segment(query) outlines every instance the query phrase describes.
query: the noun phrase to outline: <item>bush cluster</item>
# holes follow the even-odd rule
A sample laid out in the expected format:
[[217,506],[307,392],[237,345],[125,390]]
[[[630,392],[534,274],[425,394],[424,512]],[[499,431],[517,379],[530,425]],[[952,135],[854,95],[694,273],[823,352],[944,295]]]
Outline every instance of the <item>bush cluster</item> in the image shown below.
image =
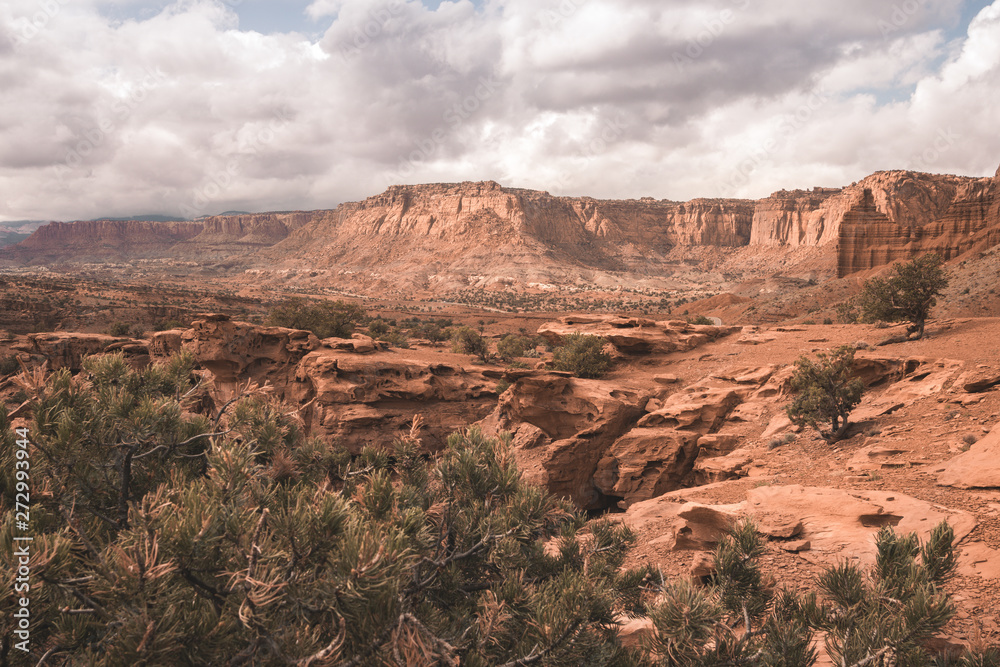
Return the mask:
[[338,300],[334,301],[309,301],[294,296],[272,308],[267,320],[270,325],[311,331],[319,338],[337,337],[349,339],[354,332],[355,326],[365,320],[366,314],[363,308],[356,304]]
[[583,378],[599,378],[609,370],[611,365],[611,356],[602,351],[606,341],[599,337],[580,334],[571,334],[564,339],[563,344],[555,349],[553,353],[554,366],[556,370],[572,373]]

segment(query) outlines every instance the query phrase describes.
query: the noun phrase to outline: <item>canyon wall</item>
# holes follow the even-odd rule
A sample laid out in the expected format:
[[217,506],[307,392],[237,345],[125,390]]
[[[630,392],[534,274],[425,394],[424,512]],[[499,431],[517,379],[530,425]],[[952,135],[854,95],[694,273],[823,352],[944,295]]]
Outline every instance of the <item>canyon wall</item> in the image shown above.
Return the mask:
[[447,290],[491,282],[581,284],[602,278],[611,285],[621,273],[661,277],[684,270],[701,255],[684,249],[716,249],[723,254],[740,247],[751,264],[755,249],[773,254],[788,249],[815,248],[827,260],[813,260],[842,276],[934,250],[948,258],[1000,243],[1000,203],[997,180],[886,170],[844,188],[781,191],[761,200],[700,199],[684,202],[661,200],[599,200],[587,197],[557,197],[545,192],[503,187],[494,181],[396,186],[363,201],[344,204],[334,210],[217,216],[190,222],[127,222],[106,220],[46,225],[20,244],[0,251],[0,259],[21,264],[114,261],[155,258],[230,261],[229,267],[268,272],[318,271],[329,281],[364,274],[370,290],[395,285]]
[[[866,188],[840,225],[837,246],[839,277],[902,260],[906,260],[934,251],[948,260],[975,249],[981,249],[1000,243],[1000,203],[996,179],[965,179],[964,183],[942,183],[925,210],[914,213],[916,197],[908,198],[901,196],[879,203],[879,190]],[[912,183],[903,181],[905,187]]]
[[202,231],[202,224],[198,222],[168,222],[96,220],[67,223],[53,222],[39,228],[30,237],[18,244],[4,249],[0,256],[28,264],[34,264],[52,261],[79,263],[105,261],[122,261],[139,257],[165,257],[170,255],[175,245],[194,237]]

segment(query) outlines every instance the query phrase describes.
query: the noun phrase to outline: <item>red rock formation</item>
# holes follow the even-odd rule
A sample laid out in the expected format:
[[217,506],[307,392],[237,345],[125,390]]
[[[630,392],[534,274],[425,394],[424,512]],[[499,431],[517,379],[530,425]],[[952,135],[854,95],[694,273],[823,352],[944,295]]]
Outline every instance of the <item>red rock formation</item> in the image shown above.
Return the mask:
[[[851,273],[891,263],[897,260],[907,260],[929,252],[936,252],[948,260],[976,248],[985,248],[1000,242],[1000,211],[996,211],[998,189],[995,179],[975,179],[956,187],[946,209],[930,208],[924,216],[898,216],[893,218],[883,212],[885,205],[880,207],[874,192],[866,189],[862,197],[845,216],[840,226],[838,248],[838,275],[842,277]],[[893,201],[896,206],[904,199],[901,195]],[[912,182],[903,182],[903,191]]]
[[[1000,243],[1000,204],[996,180],[895,171],[879,172],[845,188],[781,191],[761,201],[696,199],[685,203],[651,199],[614,201],[553,196],[545,192],[503,187],[494,182],[392,186],[382,194],[329,211],[254,214],[207,218],[196,222],[166,223],[104,221],[48,224],[19,245],[0,251],[0,257],[20,263],[114,261],[161,257],[220,260],[238,256],[244,268],[329,271],[323,280],[352,283],[359,289],[383,289],[387,286],[449,291],[493,281],[570,283],[594,281],[594,271],[666,276],[685,268],[683,260],[706,256],[693,250],[711,248],[716,259],[748,247],[746,262],[754,263],[754,249],[822,248],[830,260],[810,258],[823,273],[831,272],[835,255],[840,275],[935,250],[948,257]],[[619,284],[619,276],[603,276]]]
[[53,222],[41,227],[20,244],[3,249],[0,256],[29,264],[53,261],[77,263],[100,261],[117,261],[143,257],[169,257],[176,244],[194,237],[202,230],[201,222],[160,222],[138,221],[97,220],[67,223]]
[[442,448],[448,435],[486,416],[496,406],[495,378],[488,379],[482,372],[468,371],[462,367],[408,358],[404,352],[378,351],[369,337],[359,336],[350,340],[332,338],[319,341],[311,332],[232,321],[225,315],[207,315],[192,323],[192,329],[154,333],[150,345],[151,355],[162,358],[183,349],[192,353],[208,382],[211,401],[217,408],[238,393],[241,384],[249,379],[270,387],[276,397],[299,407],[297,412],[309,436],[321,436],[341,444],[356,453],[368,444],[389,447],[398,436],[408,431],[416,415],[421,415],[424,427],[420,434],[428,451]]

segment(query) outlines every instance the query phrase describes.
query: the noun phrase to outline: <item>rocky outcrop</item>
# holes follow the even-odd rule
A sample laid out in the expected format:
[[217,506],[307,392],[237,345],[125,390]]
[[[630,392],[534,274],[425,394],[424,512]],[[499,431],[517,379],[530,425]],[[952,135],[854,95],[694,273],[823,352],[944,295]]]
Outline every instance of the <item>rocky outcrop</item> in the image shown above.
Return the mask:
[[740,327],[731,327],[704,325],[692,325],[682,321],[655,322],[647,319],[610,316],[567,316],[556,322],[544,323],[537,332],[554,346],[562,345],[567,335],[582,334],[604,338],[620,352],[626,354],[666,353],[691,350],[701,345],[740,330]]
[[874,536],[882,526],[892,526],[900,535],[914,532],[925,542],[934,527],[946,519],[954,531],[956,545],[978,525],[975,518],[967,512],[944,507],[895,492],[847,490],[790,485],[757,487],[746,491],[743,502],[724,505],[710,505],[694,502],[681,502],[675,493],[638,503],[629,508],[623,520],[635,530],[644,544],[656,545],[666,551],[690,550],[701,551],[714,549],[722,535],[741,517],[753,519],[759,533],[781,545],[795,541],[795,549],[788,549],[811,561],[826,565],[834,565],[846,559],[856,559],[865,566],[873,563],[876,550]]
[[40,363],[47,362],[49,369],[56,370],[65,368],[75,372],[81,370],[83,359],[88,356],[121,350],[131,357],[139,356],[148,361],[147,345],[141,341],[107,335],[70,332],[28,334],[25,343],[13,346],[13,349],[29,354]]
[[190,329],[159,332],[153,335],[149,346],[154,357],[161,358],[182,350],[190,352],[207,379],[211,401],[216,409],[241,391],[244,383],[251,380],[293,406],[308,435],[323,437],[358,453],[366,445],[389,447],[398,436],[408,432],[417,415],[423,447],[430,452],[442,448],[448,435],[486,416],[494,409],[496,398],[496,379],[458,365],[409,358],[404,351],[387,351],[367,336],[357,335],[350,339],[329,338],[321,341],[308,331],[257,325],[235,321],[224,315],[209,314],[194,321]]
[[253,214],[209,217],[192,222],[105,221],[48,224],[21,243],[0,251],[0,258],[19,263],[121,261],[148,258],[207,260],[280,279],[300,270],[318,283],[348,283],[360,290],[395,288],[450,291],[472,286],[599,283],[622,284],[616,273],[664,278],[688,272],[691,260],[716,265],[721,257],[737,255],[734,249],[824,249],[821,255],[798,259],[821,273],[830,272],[835,255],[840,276],[931,250],[949,257],[1000,243],[1000,208],[995,180],[933,175],[904,171],[885,171],[844,188],[780,191],[763,200],[705,199],[677,202],[647,198],[636,200],[599,200],[587,197],[557,197],[545,192],[503,187],[493,181],[393,186],[380,195],[325,211]]
[[0,257],[27,264],[54,262],[82,263],[108,261],[120,261],[144,257],[156,258],[172,256],[173,249],[178,243],[191,239],[201,232],[204,226],[199,222],[168,222],[95,220],[66,223],[53,222],[41,227],[25,240],[0,252]]
[[[844,218],[840,226],[838,244],[838,275],[842,276],[901,260],[906,260],[930,252],[936,252],[947,260],[977,248],[984,248],[1000,242],[1000,218],[990,216],[990,210],[997,198],[997,187],[993,179],[969,179],[951,189],[951,182],[940,185],[939,201],[929,202],[924,215],[916,215],[913,210],[906,211],[909,215],[900,215],[889,207],[900,207],[904,201],[919,202],[919,198],[911,196],[907,199],[898,197],[880,206],[873,191],[867,188],[858,202]],[[939,204],[945,201],[949,204],[942,209]],[[900,186],[905,189],[911,183],[905,182]]]
[[306,355],[295,369],[295,384],[291,388],[291,400],[303,406],[299,412],[309,433],[339,443],[357,454],[364,446],[391,447],[396,438],[407,433],[417,418],[422,446],[428,452],[442,449],[449,435],[488,415],[496,405],[496,380],[457,364],[433,363],[407,357],[405,351],[361,353],[334,349],[324,346]]
[[535,372],[521,376],[501,398],[495,412],[480,423],[487,433],[513,432],[517,463],[528,479],[547,488],[557,495],[569,498],[585,509],[601,509],[613,504],[618,498],[608,498],[595,480],[599,465],[608,450],[622,434],[628,430],[642,414],[653,391],[627,386],[618,381],[584,380],[559,373]]
[[1000,424],[997,424],[987,435],[971,446],[969,450],[948,461],[945,465],[938,469],[939,474],[937,480],[939,485],[965,489],[978,488],[1000,488]]
[[[190,352],[199,366],[212,373],[212,382],[219,388],[233,389],[237,384],[250,380],[282,388],[287,387],[294,373],[293,369],[305,355],[319,346],[319,341],[311,332],[277,327],[269,327],[234,321],[225,315],[207,314],[192,322],[192,327],[179,335],[180,348]],[[155,333],[151,340],[151,351],[160,355],[178,351],[177,330]]]

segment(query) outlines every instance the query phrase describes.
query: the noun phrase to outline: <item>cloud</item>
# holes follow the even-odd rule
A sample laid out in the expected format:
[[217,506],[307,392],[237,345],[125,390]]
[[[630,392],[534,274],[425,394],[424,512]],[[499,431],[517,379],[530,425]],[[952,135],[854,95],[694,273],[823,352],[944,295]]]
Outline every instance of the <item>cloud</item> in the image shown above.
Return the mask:
[[321,37],[240,30],[237,6],[214,0],[168,2],[9,0],[0,14],[0,219],[76,218],[156,212],[195,215],[231,209],[255,210],[328,207],[379,192],[391,183],[487,179],[560,193],[615,197],[764,196],[777,188],[843,185],[884,167],[993,175],[1000,151],[992,110],[1000,75],[1000,1],[983,8],[959,39],[953,37],[966,4],[958,0],[909,0],[889,6],[864,0],[806,4],[784,0],[655,1],[651,0],[459,0],[429,7],[417,0],[315,0],[305,14],[325,27]]

